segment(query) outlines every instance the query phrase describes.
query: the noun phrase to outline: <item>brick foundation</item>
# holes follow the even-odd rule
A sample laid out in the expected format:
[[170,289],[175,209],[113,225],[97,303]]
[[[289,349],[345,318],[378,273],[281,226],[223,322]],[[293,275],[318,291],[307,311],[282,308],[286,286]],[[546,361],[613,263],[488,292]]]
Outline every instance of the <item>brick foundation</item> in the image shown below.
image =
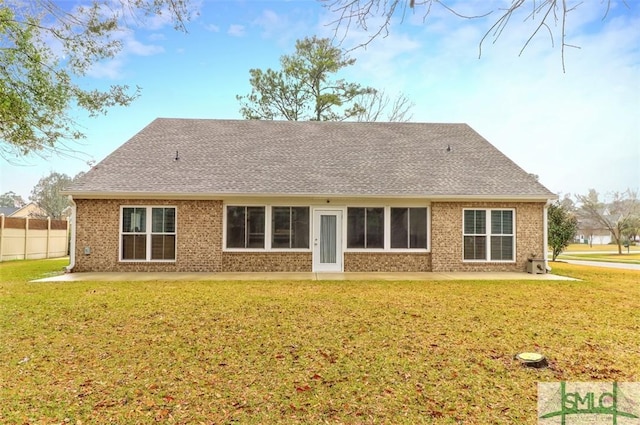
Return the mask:
[[344,272],[426,272],[431,271],[431,253],[353,253],[345,252],[344,257]]
[[226,272],[312,272],[312,254],[309,252],[300,253],[278,252],[258,253],[254,252],[224,252],[222,258],[222,269]]

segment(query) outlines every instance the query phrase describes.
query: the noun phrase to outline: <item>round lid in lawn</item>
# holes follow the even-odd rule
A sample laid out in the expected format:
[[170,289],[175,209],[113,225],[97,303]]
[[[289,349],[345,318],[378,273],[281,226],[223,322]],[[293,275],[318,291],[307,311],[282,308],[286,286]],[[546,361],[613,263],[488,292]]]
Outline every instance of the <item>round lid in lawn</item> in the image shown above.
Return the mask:
[[539,353],[531,352],[524,352],[516,355],[515,358],[523,364],[524,366],[538,368],[547,367],[547,361],[545,356]]

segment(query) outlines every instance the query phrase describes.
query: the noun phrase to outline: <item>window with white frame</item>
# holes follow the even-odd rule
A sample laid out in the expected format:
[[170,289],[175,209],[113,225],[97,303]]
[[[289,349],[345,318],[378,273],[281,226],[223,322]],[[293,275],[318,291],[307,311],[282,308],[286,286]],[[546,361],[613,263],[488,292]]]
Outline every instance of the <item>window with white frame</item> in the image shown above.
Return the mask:
[[278,249],[309,249],[309,236],[310,222],[309,207],[274,206],[271,211],[272,215],[271,220],[272,224],[271,247]]
[[384,208],[380,207],[366,208],[349,207],[347,210],[347,248],[380,249],[384,249],[384,231],[385,227],[384,212]]
[[121,261],[175,261],[176,255],[176,207],[167,207],[133,206],[131,207],[122,207],[121,234]]
[[[225,208],[225,249],[280,250],[310,249],[311,211],[310,206],[296,206],[276,205],[272,206],[228,205]],[[346,247],[351,250],[368,249],[391,250],[428,250],[428,207],[372,207],[347,207],[346,232]]]
[[464,209],[463,214],[463,260],[492,261],[513,261],[515,256],[514,210],[510,209]]
[[265,248],[265,207],[261,206],[227,206],[226,215],[226,248]]
[[390,234],[391,238],[390,246],[392,249],[427,248],[427,208],[399,208],[391,207],[391,214]]

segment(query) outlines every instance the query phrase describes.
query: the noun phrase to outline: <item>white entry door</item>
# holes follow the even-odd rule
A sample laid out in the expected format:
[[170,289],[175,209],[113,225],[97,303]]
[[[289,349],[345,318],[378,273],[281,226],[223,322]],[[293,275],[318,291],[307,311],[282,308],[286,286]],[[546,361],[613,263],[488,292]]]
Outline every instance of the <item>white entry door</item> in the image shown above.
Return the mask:
[[342,210],[314,210],[314,217],[313,244],[313,272],[342,272],[343,264],[342,239]]

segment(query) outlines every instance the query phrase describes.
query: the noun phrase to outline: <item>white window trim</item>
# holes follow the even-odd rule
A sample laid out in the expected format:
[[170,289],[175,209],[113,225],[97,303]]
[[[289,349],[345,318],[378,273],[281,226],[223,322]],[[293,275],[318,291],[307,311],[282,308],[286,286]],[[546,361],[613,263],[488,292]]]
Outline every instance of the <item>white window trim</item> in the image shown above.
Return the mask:
[[[267,209],[268,211],[268,218],[265,212],[265,219],[269,228],[268,232],[269,236],[268,243],[268,250],[274,252],[312,252],[312,231],[313,219],[312,214],[313,210],[311,206],[307,205],[301,205],[291,204],[284,202],[286,203],[278,203],[270,204]],[[309,248],[275,248],[271,246],[272,242],[272,216],[274,207],[287,207],[291,208],[300,207],[304,207],[308,208],[309,216],[308,215],[309,225],[307,239],[309,244]],[[267,240],[264,244],[267,245]]]
[[[384,252],[388,250],[389,243],[388,242],[388,229],[389,225],[388,218],[388,209],[386,206],[378,205],[346,205],[344,208],[343,232],[344,252],[363,253],[367,253]],[[364,209],[371,208],[382,208],[384,217],[383,232],[383,248],[348,248],[348,212],[349,208],[360,208]]]
[[[462,242],[462,262],[467,263],[516,263],[516,228],[516,212],[515,208],[495,208],[469,207],[462,210]],[[491,211],[511,211],[513,219],[513,232],[511,236],[513,239],[512,260],[491,260],[491,236],[510,236],[507,234],[491,234]],[[485,259],[464,259],[464,240],[465,236],[486,236],[486,255]],[[479,210],[486,211],[485,224],[486,234],[465,234],[464,226],[465,222],[464,216],[465,211],[477,211]]]
[[[223,203],[222,244],[223,252],[246,252],[251,253],[282,252],[301,253],[312,252],[313,228],[313,210],[325,208],[321,205],[290,202],[285,202],[265,203],[235,202]],[[342,250],[347,253],[427,253],[431,252],[431,209],[430,204],[410,202],[404,203],[382,205],[373,203],[359,204],[348,204],[333,208],[342,210],[345,218],[342,222],[343,237]],[[230,248],[226,246],[227,240],[227,210],[228,206],[247,207],[265,207],[265,248]],[[271,248],[272,232],[272,207],[309,207],[309,248]],[[348,208],[384,208],[384,248],[347,248],[347,222],[346,217]],[[390,248],[391,208],[425,208],[427,215],[426,221],[427,243],[427,248]]]
[[[118,261],[122,263],[176,263],[178,256],[177,244],[178,238],[178,208],[173,205],[120,205],[119,230],[119,242]],[[151,236],[155,233],[152,233],[152,208],[173,208],[175,212],[175,231],[172,233],[160,233],[163,234],[173,234],[175,237],[175,247],[174,245],[175,258],[167,260],[163,259],[159,260],[155,260],[151,259]],[[122,245],[123,235],[128,234],[134,234],[136,233],[123,232],[123,213],[125,208],[144,208],[147,210],[146,215],[146,224],[144,233],[146,237],[146,252],[145,259],[123,259]]]
[[[249,252],[253,253],[276,252],[290,252],[299,253],[312,252],[311,242],[312,222],[313,218],[311,217],[312,207],[305,204],[298,204],[285,202],[281,202],[270,204],[234,203],[227,203],[223,204],[223,251],[228,252]],[[227,207],[261,207],[265,208],[265,243],[264,248],[234,248],[227,247]],[[309,233],[308,237],[309,243],[309,248],[271,248],[272,234],[272,207],[305,207],[309,208]]]
[[[386,205],[382,206],[378,204],[356,204],[354,205],[350,204],[345,207],[345,218],[348,213],[348,208],[384,208],[384,248],[347,248],[347,219],[343,220],[344,242],[345,252],[350,253],[427,253],[431,251],[431,210],[430,205],[409,203],[409,204]],[[425,208],[427,214],[426,221],[427,240],[427,248],[391,248],[391,208]]]

